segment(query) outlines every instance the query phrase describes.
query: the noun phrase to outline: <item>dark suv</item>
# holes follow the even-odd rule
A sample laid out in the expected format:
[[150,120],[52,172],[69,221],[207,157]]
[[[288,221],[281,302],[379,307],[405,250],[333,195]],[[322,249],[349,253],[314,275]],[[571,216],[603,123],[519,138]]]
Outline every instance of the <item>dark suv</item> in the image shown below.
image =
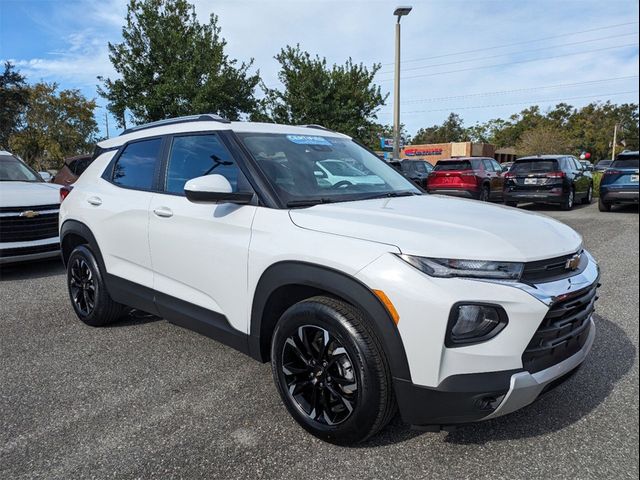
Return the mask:
[[505,177],[504,200],[507,205],[515,207],[521,202],[547,203],[558,204],[564,210],[571,210],[577,200],[581,200],[583,204],[591,203],[593,196],[593,178],[590,172],[586,171],[577,158],[566,155],[545,155],[533,157],[524,157],[517,160]]
[[428,176],[433,171],[434,167],[429,162],[421,160],[395,160],[388,163],[392,166],[406,177],[422,188],[426,189]]
[[503,192],[504,176],[500,164],[492,158],[476,158],[462,157],[464,158],[446,159],[440,160],[434,168],[433,172],[429,175],[427,183],[427,191],[432,194],[442,194],[468,198],[478,199],[482,201],[497,200],[502,198]]

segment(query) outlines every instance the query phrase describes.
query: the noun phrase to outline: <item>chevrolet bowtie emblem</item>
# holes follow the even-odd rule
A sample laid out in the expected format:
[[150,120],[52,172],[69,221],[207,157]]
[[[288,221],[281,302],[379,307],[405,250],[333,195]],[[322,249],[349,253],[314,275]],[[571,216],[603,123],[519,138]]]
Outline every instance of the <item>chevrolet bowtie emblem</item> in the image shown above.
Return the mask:
[[40,214],[39,212],[31,210],[27,210],[20,213],[19,217],[29,218],[33,218],[39,216]]
[[566,263],[565,268],[567,270],[575,271],[576,270],[580,267],[581,259],[581,254],[577,254],[572,257],[572,258],[568,259]]

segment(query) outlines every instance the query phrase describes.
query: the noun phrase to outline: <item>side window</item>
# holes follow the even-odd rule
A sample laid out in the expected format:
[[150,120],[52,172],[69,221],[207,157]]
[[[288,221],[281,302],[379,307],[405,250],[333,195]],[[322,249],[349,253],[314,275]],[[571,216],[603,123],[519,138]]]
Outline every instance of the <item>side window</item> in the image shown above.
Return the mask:
[[162,141],[160,138],[136,142],[127,145],[114,166],[112,181],[117,185],[143,190],[151,190],[153,186],[154,175]]
[[494,171],[493,165],[492,165],[491,161],[487,159],[483,159],[482,162],[483,166],[485,171],[492,172]]
[[238,191],[238,180],[242,174],[230,153],[215,134],[207,134],[203,135],[195,135],[174,137],[168,162],[165,185],[165,191],[178,194],[184,194],[184,186],[187,181],[197,177],[213,174],[219,174],[227,178],[234,192]]
[[495,160],[491,160],[492,165],[495,172],[502,172],[502,168],[499,163]]

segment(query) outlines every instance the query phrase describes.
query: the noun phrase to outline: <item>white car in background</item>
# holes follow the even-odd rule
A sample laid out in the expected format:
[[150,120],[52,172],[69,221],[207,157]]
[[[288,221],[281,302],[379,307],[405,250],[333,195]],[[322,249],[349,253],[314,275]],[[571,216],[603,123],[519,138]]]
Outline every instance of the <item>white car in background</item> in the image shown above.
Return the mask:
[[364,184],[365,185],[383,185],[384,181],[376,175],[366,173],[359,169],[342,160],[334,159],[328,159],[316,162],[318,168],[315,172],[316,176],[325,179],[333,187],[344,185],[344,186]]
[[58,231],[58,217],[60,201],[60,187],[43,181],[40,176],[17,157],[6,151],[0,151],[0,264],[59,256],[60,251]]

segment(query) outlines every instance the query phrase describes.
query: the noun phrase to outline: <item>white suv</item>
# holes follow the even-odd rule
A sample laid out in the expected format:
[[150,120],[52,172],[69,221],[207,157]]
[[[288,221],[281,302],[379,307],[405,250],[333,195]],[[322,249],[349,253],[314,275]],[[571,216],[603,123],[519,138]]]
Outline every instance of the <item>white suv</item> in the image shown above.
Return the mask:
[[[594,342],[595,328],[592,318],[600,270],[575,231],[549,218],[501,206],[424,194],[393,168],[348,137],[316,126],[289,126],[227,121],[212,114],[141,125],[100,143],[93,162],[61,205],[60,234],[71,300],[78,317],[88,325],[101,326],[117,320],[128,307],[144,310],[223,342],[260,361],[272,363],[275,384],[289,412],[305,429],[326,441],[345,444],[361,441],[379,431],[398,410],[406,423],[427,429],[499,417],[525,406],[577,370]],[[318,176],[316,164],[329,159],[343,161],[372,177],[371,183],[331,182]]]

